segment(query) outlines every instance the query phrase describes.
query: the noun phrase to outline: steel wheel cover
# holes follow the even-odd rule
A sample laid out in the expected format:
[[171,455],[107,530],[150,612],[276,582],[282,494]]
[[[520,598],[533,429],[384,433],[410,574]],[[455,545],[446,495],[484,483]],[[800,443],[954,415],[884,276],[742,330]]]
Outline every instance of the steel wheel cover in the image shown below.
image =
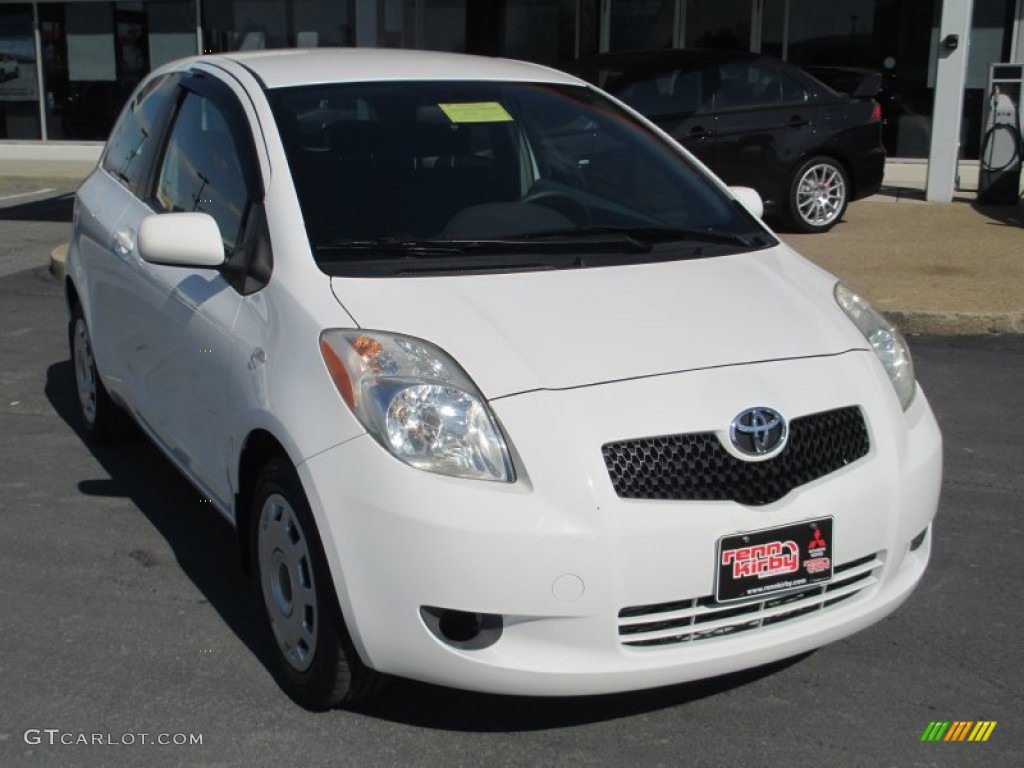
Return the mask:
[[312,559],[307,538],[290,502],[280,494],[271,494],[264,503],[260,515],[258,534],[259,577],[264,601],[274,637],[283,656],[295,671],[304,672],[311,666],[316,650],[317,624],[319,618]]
[[823,163],[810,166],[798,180],[796,196],[797,213],[807,224],[818,227],[829,225],[837,219],[843,210],[846,198],[846,187],[841,171],[832,164]]
[[73,352],[76,384],[81,410],[86,422],[91,425],[95,422],[97,406],[97,383],[94,363],[85,320],[79,317],[75,324],[73,334]]

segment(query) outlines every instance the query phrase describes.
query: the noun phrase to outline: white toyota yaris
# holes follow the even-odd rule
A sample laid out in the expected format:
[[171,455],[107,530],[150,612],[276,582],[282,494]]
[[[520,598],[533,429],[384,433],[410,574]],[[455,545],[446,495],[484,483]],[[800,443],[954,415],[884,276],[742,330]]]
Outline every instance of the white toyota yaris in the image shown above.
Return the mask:
[[941,438],[902,337],[862,299],[781,243],[759,222],[756,192],[726,188],[678,145],[625,106],[573,77],[526,63],[438,53],[352,49],[245,53],[189,59],[158,69],[143,82],[119,118],[99,165],[78,191],[66,281],[70,344],[83,421],[94,439],[113,438],[131,418],[236,528],[271,639],[279,683],[301,704],[318,709],[365,697],[383,672],[478,691],[565,696],[638,689],[712,676],[799,654],[862,629],[896,609],[926,569],[941,477]]

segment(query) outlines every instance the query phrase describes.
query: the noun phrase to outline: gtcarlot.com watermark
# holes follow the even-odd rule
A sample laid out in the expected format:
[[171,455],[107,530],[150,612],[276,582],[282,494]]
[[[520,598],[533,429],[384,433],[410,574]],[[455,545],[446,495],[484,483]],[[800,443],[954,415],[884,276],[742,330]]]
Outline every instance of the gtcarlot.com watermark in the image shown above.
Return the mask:
[[74,732],[51,728],[33,729],[25,730],[23,737],[26,744],[34,746],[41,745],[81,745],[114,746],[152,745],[167,746],[194,746],[203,744],[203,734],[187,733],[165,733],[133,732],[116,734],[110,733],[100,733]]

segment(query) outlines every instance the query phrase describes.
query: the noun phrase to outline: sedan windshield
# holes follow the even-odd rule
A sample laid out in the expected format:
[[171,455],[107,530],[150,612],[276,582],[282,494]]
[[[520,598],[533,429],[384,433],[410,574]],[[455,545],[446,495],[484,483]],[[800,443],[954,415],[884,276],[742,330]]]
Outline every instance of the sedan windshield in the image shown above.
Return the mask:
[[[416,81],[320,85],[271,91],[271,99],[295,183],[313,253],[321,267],[333,274],[389,274],[372,265],[432,261],[457,261],[463,268],[474,259],[484,259],[488,267],[515,268],[517,256],[525,268],[570,266],[708,256],[766,247],[776,242],[745,209],[726,195],[676,148],[599,94],[585,87],[484,81],[428,82]],[[596,258],[565,259],[570,250]]]

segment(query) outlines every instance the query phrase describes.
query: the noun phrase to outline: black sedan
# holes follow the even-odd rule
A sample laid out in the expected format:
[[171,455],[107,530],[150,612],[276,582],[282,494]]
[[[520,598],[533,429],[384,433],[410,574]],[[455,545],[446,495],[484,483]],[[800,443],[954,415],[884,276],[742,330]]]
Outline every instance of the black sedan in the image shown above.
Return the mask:
[[840,94],[796,67],[765,55],[720,51],[676,50],[607,54],[575,61],[564,68],[610,92],[659,125],[712,169],[726,184],[754,187],[764,199],[766,217],[783,217],[790,226],[802,232],[826,232],[842,218],[848,202],[876,193],[881,186],[885,162],[879,106],[870,96],[859,98]]

